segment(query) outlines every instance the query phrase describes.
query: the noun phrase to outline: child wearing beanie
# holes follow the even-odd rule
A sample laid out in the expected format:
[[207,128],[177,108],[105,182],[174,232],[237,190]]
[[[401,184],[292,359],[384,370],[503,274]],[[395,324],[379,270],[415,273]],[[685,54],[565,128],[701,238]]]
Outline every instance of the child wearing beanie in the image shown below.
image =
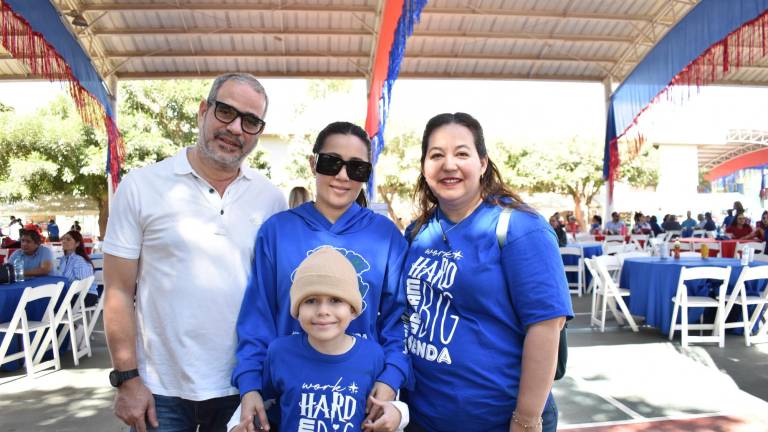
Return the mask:
[[[359,290],[357,273],[349,260],[333,247],[323,247],[308,256],[299,266],[290,289],[291,315],[298,320],[304,333],[277,338],[269,345],[263,371],[263,399],[279,399],[280,431],[306,431],[343,432],[385,430],[392,431],[402,429],[408,422],[408,408],[402,401],[382,402],[368,396],[384,366],[384,352],[378,344],[370,340],[345,334],[348,324],[362,311],[362,297]],[[365,422],[367,402],[381,406],[384,414],[373,422]],[[250,432],[269,429],[268,424],[261,427],[245,420],[232,430]],[[239,409],[231,419],[240,420]]]

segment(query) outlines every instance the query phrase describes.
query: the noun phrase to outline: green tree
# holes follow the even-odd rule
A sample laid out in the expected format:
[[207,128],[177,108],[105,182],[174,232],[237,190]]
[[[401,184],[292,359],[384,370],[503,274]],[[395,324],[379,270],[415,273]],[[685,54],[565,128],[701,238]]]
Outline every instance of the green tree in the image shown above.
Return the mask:
[[396,202],[408,201],[413,193],[420,170],[420,137],[413,132],[396,135],[387,141],[376,166],[376,180],[378,196],[387,206],[388,214],[393,221],[402,231],[405,227],[396,208]]
[[[509,152],[504,163],[506,178],[512,187],[532,193],[552,192],[570,196],[574,203],[574,215],[581,226],[586,226],[581,206],[589,207],[605,182],[602,177],[603,161],[602,148],[597,143],[585,142],[574,139],[560,150],[555,152],[550,146],[545,149],[525,148]],[[637,187],[655,186],[658,182],[658,155],[651,149],[645,149],[639,156],[628,162],[623,163],[619,175],[619,179]]]
[[0,103],[0,113],[14,111],[14,108],[4,104],[1,101]]

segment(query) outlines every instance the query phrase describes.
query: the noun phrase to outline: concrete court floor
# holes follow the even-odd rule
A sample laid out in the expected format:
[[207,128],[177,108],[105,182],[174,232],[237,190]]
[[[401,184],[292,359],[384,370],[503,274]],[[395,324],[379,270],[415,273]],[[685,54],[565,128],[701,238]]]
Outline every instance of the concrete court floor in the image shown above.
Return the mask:
[[[677,430],[748,431],[768,431],[768,343],[746,348],[742,336],[728,335],[725,349],[710,345],[695,346],[683,351],[677,338],[672,344],[655,329],[644,327],[637,334],[610,321],[604,334],[589,328],[590,299],[573,297],[577,316],[569,325],[569,363],[566,377],[556,383],[553,390],[558,401],[561,430],[596,431],[673,431]],[[96,331],[93,343],[93,357],[81,359],[79,367],[74,367],[71,355],[62,356],[62,370],[45,373],[32,381],[21,370],[0,373],[0,432],[77,431],[115,432],[129,430],[112,415],[111,406],[114,393],[107,380],[110,363],[103,332]]]

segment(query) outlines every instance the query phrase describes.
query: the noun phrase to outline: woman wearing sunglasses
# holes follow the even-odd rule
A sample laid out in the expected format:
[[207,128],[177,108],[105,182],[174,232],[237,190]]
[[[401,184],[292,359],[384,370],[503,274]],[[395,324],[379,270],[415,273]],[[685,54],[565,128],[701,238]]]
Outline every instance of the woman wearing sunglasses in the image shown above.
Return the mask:
[[[258,392],[261,388],[262,366],[269,343],[277,337],[303,331],[297,321],[291,317],[289,292],[295,270],[306,257],[321,247],[331,246],[346,256],[357,270],[359,287],[363,298],[363,310],[351,323],[346,332],[377,341],[385,351],[385,367],[375,385],[372,395],[381,400],[391,400],[410,374],[409,363],[404,351],[402,314],[405,307],[405,294],[398,284],[407,243],[392,222],[366,208],[362,187],[371,175],[371,145],[365,130],[349,122],[336,122],[328,125],[318,134],[309,163],[316,180],[316,200],[275,215],[264,223],[257,234],[251,280],[245,294],[237,324],[237,331],[239,340],[232,383],[239,388],[242,398],[242,419],[258,414],[262,425],[266,420],[263,416],[263,402]],[[368,418],[377,419],[383,410],[374,405]],[[382,421],[390,421],[392,412],[388,410]]]
[[[412,419],[408,431],[423,432],[483,431],[487,432],[556,431],[557,411],[550,392],[556,369],[559,334],[566,318],[574,317],[556,236],[545,220],[526,204],[504,183],[498,170],[488,156],[481,126],[477,120],[465,113],[446,113],[433,117],[427,124],[422,138],[421,171],[416,188],[420,214],[417,220],[406,232],[411,244],[404,266],[404,283],[407,287],[410,322],[408,339],[416,385],[406,396]],[[508,223],[499,222],[504,210]]]

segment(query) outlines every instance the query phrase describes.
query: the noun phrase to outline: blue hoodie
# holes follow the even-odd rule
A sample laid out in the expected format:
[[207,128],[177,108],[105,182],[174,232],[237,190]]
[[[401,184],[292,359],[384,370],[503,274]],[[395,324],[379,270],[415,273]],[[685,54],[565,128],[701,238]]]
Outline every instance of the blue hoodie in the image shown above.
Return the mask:
[[266,221],[260,229],[256,239],[251,279],[246,290],[237,323],[238,344],[232,382],[243,395],[250,391],[262,389],[262,371],[268,345],[277,337],[303,332],[298,322],[290,314],[290,288],[295,270],[306,257],[321,246],[333,246],[350,260],[358,272],[358,280],[363,300],[363,311],[351,323],[347,330],[348,334],[359,335],[377,342],[382,346],[385,354],[385,368],[377,380],[389,385],[395,390],[399,389],[410,375],[410,364],[405,351],[403,338],[405,326],[401,318],[405,310],[405,292],[399,282],[403,262],[407,248],[407,242],[393,223],[386,218],[354,203],[334,224],[329,221],[310,202],[293,209],[276,214]]

